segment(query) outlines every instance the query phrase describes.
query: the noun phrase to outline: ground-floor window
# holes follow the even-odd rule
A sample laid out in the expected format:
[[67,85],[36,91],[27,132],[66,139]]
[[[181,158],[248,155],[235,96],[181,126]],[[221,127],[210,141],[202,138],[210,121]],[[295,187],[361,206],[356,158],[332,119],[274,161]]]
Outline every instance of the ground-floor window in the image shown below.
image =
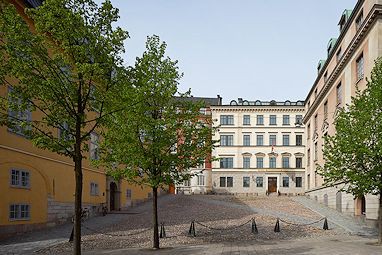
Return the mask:
[[203,175],[198,175],[197,178],[197,185],[200,186],[204,186],[205,184],[205,176]]
[[220,187],[233,187],[233,177],[220,177]]
[[256,186],[259,187],[263,187],[263,177],[256,177]]
[[10,204],[9,215],[10,220],[26,220],[30,218],[30,206],[26,204],[12,204],[11,206]]
[[289,187],[289,177],[283,177],[283,187]]
[[243,187],[250,187],[250,177],[243,177]]
[[296,187],[302,187],[302,177],[296,177]]
[[126,192],[126,197],[129,199],[131,199],[132,195],[132,190],[131,189],[127,189]]

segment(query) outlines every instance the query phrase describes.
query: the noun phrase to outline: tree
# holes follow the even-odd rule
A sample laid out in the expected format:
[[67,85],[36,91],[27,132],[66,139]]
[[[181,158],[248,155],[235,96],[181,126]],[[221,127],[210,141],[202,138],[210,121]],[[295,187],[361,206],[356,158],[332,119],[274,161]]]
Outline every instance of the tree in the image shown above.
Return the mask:
[[357,91],[356,97],[352,98],[352,103],[341,110],[335,120],[336,133],[332,136],[326,137],[323,151],[325,162],[323,166],[319,167],[319,172],[324,178],[326,185],[332,186],[340,183],[344,184],[342,190],[352,194],[357,197],[367,194],[379,195],[379,243],[382,244],[382,146],[382,59],[377,60],[367,84],[367,88],[363,91]]
[[[139,102],[128,111],[121,111],[113,114],[106,132],[103,148],[105,148],[103,163],[107,165],[112,175],[116,178],[125,178],[139,185],[146,185],[152,188],[153,202],[153,248],[159,249],[157,196],[158,188],[187,180],[191,176],[188,169],[204,162],[213,147],[211,122],[207,119],[200,118],[201,103],[194,103],[189,100],[189,92],[181,95],[177,99],[178,84],[182,75],[178,73],[177,61],[172,61],[169,57],[165,57],[166,44],[156,36],[148,37],[145,51],[142,57],[136,59],[135,65],[130,71],[130,81],[135,90],[135,102]],[[120,105],[126,105],[132,99],[130,94],[123,94],[118,100]]]
[[[111,25],[119,18],[117,11],[108,0],[98,6],[91,0],[45,0],[41,7],[26,10],[27,17],[34,22],[30,28],[17,13],[13,5],[6,4],[1,5],[0,14],[0,71],[2,83],[7,85],[9,94],[1,95],[0,124],[6,125],[14,131],[29,138],[36,146],[71,158],[74,162],[75,184],[74,252],[80,255],[82,195],[82,162],[89,138],[102,124],[104,117],[119,109],[109,108],[107,112],[104,107],[117,91],[119,86],[125,75],[120,54],[124,51],[123,42],[128,36],[127,32]],[[60,135],[56,134],[59,129]]]

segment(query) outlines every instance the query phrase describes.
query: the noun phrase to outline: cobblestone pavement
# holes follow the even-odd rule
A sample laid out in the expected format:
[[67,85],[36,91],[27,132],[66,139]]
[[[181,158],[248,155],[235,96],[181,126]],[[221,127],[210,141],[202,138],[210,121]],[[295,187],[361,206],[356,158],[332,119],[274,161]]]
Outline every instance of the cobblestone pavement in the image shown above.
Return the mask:
[[258,242],[234,243],[228,243],[214,244],[191,246],[169,247],[158,250],[144,249],[135,248],[110,250],[101,250],[84,252],[85,255],[101,254],[116,255],[128,254],[131,255],[168,255],[172,254],[181,255],[192,255],[196,254],[211,255],[299,255],[382,255],[382,247],[375,244],[377,240],[361,237],[335,237],[327,238],[323,237],[319,238],[310,238],[294,240],[279,240]]
[[[231,196],[198,196],[169,195],[161,197],[158,202],[159,210],[159,222],[165,222],[167,238],[161,240],[161,247],[173,247],[154,252],[148,249],[151,245],[151,203],[147,203],[132,209],[128,214],[109,214],[104,217],[91,218],[84,223],[82,245],[84,252],[88,254],[103,254],[111,252],[117,252],[112,254],[147,254],[206,254],[277,254],[265,252],[279,249],[278,253],[293,254],[311,254],[308,240],[316,241],[326,237],[332,240],[346,239],[351,237],[339,229],[332,228],[328,231],[322,230],[322,221],[312,226],[301,226],[291,225],[280,222],[281,232],[276,234],[273,230],[277,218],[296,223],[308,223],[322,218],[321,215],[288,197],[253,197],[243,198]],[[72,249],[71,244],[67,242],[71,229],[71,224],[65,225],[14,237],[7,240],[0,241],[0,254],[70,254]],[[190,237],[187,232],[193,219],[211,228],[205,228],[196,223],[196,237]],[[255,217],[259,231],[257,235],[251,234],[250,221]],[[284,250],[292,252],[294,246],[288,247],[289,242],[297,244],[295,240],[300,240],[305,246],[296,246],[296,253],[279,252]],[[206,249],[209,253],[203,253],[201,249]],[[317,243],[317,247],[325,243]],[[249,253],[245,253],[246,249],[250,249]],[[235,228],[243,223],[242,227]],[[346,254],[358,254],[356,253],[342,253]],[[217,231],[212,228],[222,229]],[[372,253],[359,253],[363,254],[374,254]]]
[[353,235],[366,236],[374,236],[378,235],[377,230],[374,228],[369,227],[355,220],[355,219],[345,215],[333,209],[318,203],[306,197],[293,197],[293,200],[298,202],[304,206],[321,215],[327,217],[328,221],[335,224],[344,229],[348,232]]

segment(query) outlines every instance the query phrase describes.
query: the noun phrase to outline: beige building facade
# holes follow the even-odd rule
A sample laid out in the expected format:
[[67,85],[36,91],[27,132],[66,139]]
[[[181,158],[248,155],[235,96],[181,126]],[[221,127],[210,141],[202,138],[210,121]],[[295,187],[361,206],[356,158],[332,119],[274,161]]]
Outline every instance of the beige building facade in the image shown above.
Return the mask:
[[304,194],[305,181],[305,138],[302,120],[304,113],[304,101],[292,102],[288,101],[282,102],[247,101],[239,98],[238,101],[232,100],[229,105],[211,106],[212,118],[218,129],[213,139],[220,141],[218,147],[214,149],[212,155],[220,160],[212,162],[211,190],[215,193],[262,195],[273,193],[288,195]]
[[324,136],[335,134],[334,119],[339,109],[351,103],[351,97],[355,95],[357,88],[362,90],[367,86],[366,78],[370,76],[375,60],[382,55],[382,0],[359,0],[353,10],[345,10],[340,18],[339,25],[339,37],[330,39],[327,48],[327,56],[325,60],[320,60],[318,66],[318,75],[306,99],[304,123],[306,131],[306,180],[305,187],[307,196],[319,202],[346,214],[360,217],[366,220],[376,220],[378,216],[378,197],[369,194],[355,199],[352,195],[337,191],[344,186],[340,184],[334,187],[324,187],[323,178],[317,174],[317,166],[324,164],[322,149]]

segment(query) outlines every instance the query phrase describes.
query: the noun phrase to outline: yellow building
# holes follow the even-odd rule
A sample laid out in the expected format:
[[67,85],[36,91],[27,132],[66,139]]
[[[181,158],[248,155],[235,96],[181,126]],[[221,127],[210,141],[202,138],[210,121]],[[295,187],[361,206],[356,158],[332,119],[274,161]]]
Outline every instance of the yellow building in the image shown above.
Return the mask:
[[351,103],[351,97],[355,95],[357,88],[361,90],[366,88],[367,81],[376,59],[382,56],[382,13],[381,0],[358,0],[353,10],[345,10],[339,20],[339,33],[338,38],[330,38],[327,48],[327,55],[325,60],[320,60],[318,66],[318,75],[306,99],[304,123],[306,128],[306,180],[306,195],[320,203],[346,214],[359,217],[368,222],[373,223],[378,217],[378,197],[368,194],[358,198],[344,192],[338,191],[343,187],[343,183],[333,187],[324,186],[323,178],[317,172],[317,166],[324,164],[322,149],[325,135],[335,135],[334,119],[339,109]]
[[[53,225],[68,221],[72,217],[74,210],[74,192],[75,188],[74,165],[72,159],[44,150],[39,149],[33,146],[30,140],[14,130],[0,126],[0,236]],[[150,189],[130,184],[125,180],[117,181],[106,175],[104,169],[98,169],[91,165],[89,159],[83,159],[83,207],[89,209],[91,216],[101,212],[102,205],[107,205],[109,210],[120,210],[125,209],[150,197]],[[33,26],[32,22],[25,17],[23,10],[28,3],[31,7],[41,1],[26,1],[12,0],[11,3],[15,5],[20,15],[22,15],[29,25]],[[7,86],[0,84],[0,95],[4,96],[7,92]],[[90,139],[88,147],[92,148],[94,139]],[[35,113],[31,113],[31,118],[38,118]],[[92,149],[86,157],[91,158]],[[93,133],[92,138],[98,136]]]

